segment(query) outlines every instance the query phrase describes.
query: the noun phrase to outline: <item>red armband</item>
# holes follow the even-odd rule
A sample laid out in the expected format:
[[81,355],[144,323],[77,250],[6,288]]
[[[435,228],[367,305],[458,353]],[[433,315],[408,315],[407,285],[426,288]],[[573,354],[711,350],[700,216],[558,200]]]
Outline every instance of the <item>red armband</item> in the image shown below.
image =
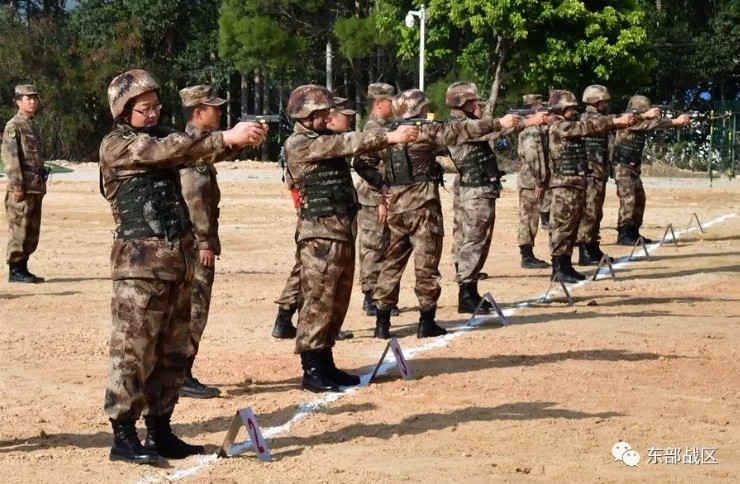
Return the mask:
[[291,188],[290,191],[291,195],[294,205],[295,208],[299,208],[301,205],[300,196],[298,190],[295,188]]

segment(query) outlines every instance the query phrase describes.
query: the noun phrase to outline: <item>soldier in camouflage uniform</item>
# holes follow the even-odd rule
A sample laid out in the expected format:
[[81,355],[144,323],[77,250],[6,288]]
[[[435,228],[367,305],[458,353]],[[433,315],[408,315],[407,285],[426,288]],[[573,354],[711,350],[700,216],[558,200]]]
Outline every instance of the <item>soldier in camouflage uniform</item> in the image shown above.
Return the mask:
[[[445,335],[447,330],[436,324],[435,318],[437,301],[441,293],[439,266],[442,250],[443,234],[443,221],[438,187],[442,172],[433,155],[439,147],[457,145],[496,131],[515,126],[520,122],[520,118],[509,115],[499,120],[454,119],[443,123],[434,123],[421,126],[419,141],[391,147],[384,152],[385,179],[390,186],[389,194],[391,198],[387,220],[391,234],[390,243],[374,294],[374,300],[377,306],[375,336],[384,340],[390,337],[391,308],[398,303],[397,287],[410,257],[414,252],[414,267],[416,279],[415,292],[419,301],[420,315],[417,337],[421,338]],[[426,117],[429,100],[421,90],[413,89],[399,94],[393,101],[393,112],[399,122],[413,118]]]
[[8,180],[5,201],[6,214],[9,228],[7,251],[7,262],[9,266],[9,283],[39,283],[45,280],[28,271],[28,260],[38,247],[42,211],[42,203],[46,188],[46,181],[48,174],[44,166],[41,154],[42,145],[39,131],[33,119],[39,105],[38,93],[33,85],[17,85],[15,89],[15,102],[18,108],[17,114],[6,124],[2,139],[1,157]]
[[[610,170],[609,153],[609,134],[603,134],[598,136],[584,138],[588,165],[586,181],[586,206],[579,227],[577,241],[579,248],[579,266],[586,266],[599,263],[604,254],[600,248],[600,224],[603,217],[603,206],[605,199],[606,185]],[[609,102],[611,98],[607,88],[601,85],[590,85],[584,91],[582,100],[586,105],[586,110],[581,116],[582,120],[608,117]]]
[[[460,219],[453,229],[453,235],[458,251],[453,254],[456,264],[456,279],[459,285],[458,304],[458,313],[473,313],[482,299],[478,291],[478,281],[480,272],[488,256],[495,222],[496,200],[500,195],[501,187],[501,177],[496,156],[490,144],[491,140],[502,133],[496,131],[486,136],[447,148],[458,173],[455,182],[458,188],[452,205],[457,207],[456,217]],[[482,114],[481,105],[485,104],[478,94],[476,85],[469,82],[456,82],[448,87],[446,94],[446,103],[451,109],[451,120],[481,119]],[[533,126],[545,123],[547,119],[547,113],[541,113],[527,119],[524,126]],[[488,313],[492,308],[487,300],[481,304],[480,313]]]
[[[418,129],[410,127],[390,133],[351,133],[335,134],[326,127],[335,101],[328,89],[315,85],[298,86],[290,95],[287,112],[295,120],[294,131],[284,144],[284,152],[290,177],[298,190],[301,205],[296,239],[299,251],[302,303],[299,314],[295,352],[300,355],[303,369],[302,388],[316,392],[338,391],[340,386],[359,385],[360,378],[338,369],[334,363],[332,349],[345,317],[351,295],[355,263],[354,242],[356,226],[357,198],[346,157],[382,149],[392,143],[412,141],[417,137]],[[376,189],[383,189],[382,177],[368,175]]]
[[[180,167],[180,177],[183,197],[187,205],[194,233],[197,253],[192,290],[192,303],[189,338],[190,346],[184,383],[179,391],[180,396],[199,398],[212,398],[221,394],[218,388],[202,384],[192,373],[193,365],[208,318],[215,272],[215,261],[222,251],[218,233],[218,226],[220,194],[215,166],[199,161]],[[180,90],[184,117],[187,122],[185,130],[188,134],[198,136],[218,129],[221,117],[220,107],[227,101],[218,97],[212,86],[196,85]],[[228,151],[218,155],[218,159],[224,159],[233,154]]]
[[[360,207],[358,214],[358,246],[360,269],[360,279],[363,296],[363,309],[368,316],[376,316],[376,306],[373,300],[373,295],[386,253],[390,237],[390,232],[385,222],[386,215],[383,200],[384,195],[375,189],[364,179],[360,178],[356,185]],[[393,86],[383,83],[369,84],[367,95],[371,111],[363,131],[368,132],[381,132],[389,121],[393,119],[392,102],[395,92]],[[368,153],[359,156],[362,162],[378,169],[381,162],[380,153]],[[398,307],[394,306],[391,310],[394,315],[399,315]]]
[[[640,175],[641,169],[642,154],[647,136],[652,131],[683,127],[690,123],[690,116],[685,114],[675,119],[660,118],[660,109],[651,107],[651,102],[646,96],[633,96],[629,101],[627,109],[641,113],[642,122],[625,129],[617,131],[612,159],[615,166],[615,175],[620,206],[617,225],[618,231],[617,244],[631,246],[635,244],[641,235],[638,230],[642,225],[645,208],[646,198]],[[643,237],[647,244],[653,241]]]
[[[300,280],[300,254],[296,249],[295,261],[280,297],[275,301],[279,306],[278,313],[272,333],[273,337],[281,339],[291,339],[296,337],[297,330],[292,324],[291,320],[293,315],[301,305]],[[335,108],[331,110],[327,127],[331,131],[335,133],[343,133],[351,130],[357,113],[345,106],[347,99],[334,96]],[[288,177],[291,192],[297,211],[300,207],[299,196],[291,178]],[[354,337],[352,332],[339,329],[336,340],[346,340]],[[280,156],[284,158],[284,151],[281,150]]]
[[[111,252],[113,328],[110,341],[110,361],[104,408],[113,425],[114,437],[110,459],[141,463],[155,463],[160,458],[182,458],[203,452],[203,447],[186,444],[172,433],[170,421],[184,377],[189,351],[188,340],[195,247],[186,205],[182,197],[177,168],[188,162],[212,163],[229,150],[229,146],[236,148],[260,143],[265,135],[264,127],[255,123],[240,123],[228,131],[196,134],[178,133],[158,126],[160,108],[158,83],[148,72],[136,69],[115,77],[108,88],[109,106],[117,125],[103,140],[100,149],[101,191],[110,203],[117,229]],[[138,440],[135,424],[145,407],[147,433],[145,446]]]
[[[519,134],[518,143],[518,156],[520,165],[517,180],[519,200],[519,218],[518,241],[521,257],[521,268],[540,269],[550,267],[546,262],[535,257],[533,250],[541,214],[540,207],[548,190],[549,172],[547,154],[548,131],[546,126],[533,126],[525,129]],[[542,97],[538,94],[529,94],[522,97],[524,106],[536,111],[542,107]]]
[[582,214],[586,204],[586,184],[587,158],[584,138],[601,135],[615,129],[629,126],[634,120],[632,115],[624,115],[617,118],[606,118],[576,120],[578,103],[572,92],[560,90],[553,90],[550,96],[549,103],[557,115],[556,120],[549,126],[548,135],[549,165],[551,176],[549,185],[553,193],[553,200],[550,223],[550,249],[552,260],[552,279],[559,277],[564,282],[577,282],[586,278],[573,268],[571,260],[572,252]]

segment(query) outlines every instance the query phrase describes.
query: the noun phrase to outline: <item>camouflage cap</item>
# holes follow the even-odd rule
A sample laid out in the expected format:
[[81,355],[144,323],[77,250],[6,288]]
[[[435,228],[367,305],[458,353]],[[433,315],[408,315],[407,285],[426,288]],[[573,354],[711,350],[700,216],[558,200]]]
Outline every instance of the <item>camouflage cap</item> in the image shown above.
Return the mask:
[[523,104],[525,107],[529,107],[535,104],[539,103],[543,103],[542,96],[543,95],[537,94],[527,94],[523,96]]
[[572,92],[565,90],[553,90],[550,92],[549,105],[554,109],[562,113],[566,108],[570,107],[574,107],[578,106],[578,102],[576,97]]
[[314,111],[327,110],[333,108],[335,104],[331,92],[326,88],[316,85],[303,85],[294,89],[289,98],[287,110],[288,114],[291,118],[297,119],[308,118]]
[[118,118],[122,114],[127,103],[138,96],[151,91],[159,91],[160,87],[159,83],[146,71],[141,69],[133,69],[125,72],[115,77],[111,82],[108,88],[108,98],[110,109],[114,119]]
[[354,110],[350,109],[346,106],[347,100],[346,98],[338,97],[334,97],[335,106],[334,110],[344,115],[350,116],[354,116],[358,113]]
[[609,101],[611,98],[608,90],[605,86],[601,85],[590,85],[585,89],[583,94],[582,101],[587,104],[594,104],[600,101]]
[[633,109],[642,112],[648,111],[652,105],[651,101],[646,96],[640,95],[636,95],[631,97],[628,103],[627,108],[628,110]]
[[38,95],[38,91],[36,89],[34,85],[26,84],[28,85],[15,85],[15,96],[32,95]]
[[367,97],[372,100],[377,99],[384,99],[392,101],[395,93],[395,89],[392,85],[385,83],[373,83],[368,86]]
[[445,101],[446,105],[453,108],[460,108],[467,102],[471,100],[475,100],[481,103],[482,99],[478,93],[477,87],[474,83],[461,81],[453,83],[449,86],[446,92]]
[[421,112],[423,108],[431,102],[421,90],[415,89],[411,89],[402,92],[393,99],[392,109],[395,117],[406,119],[417,117]]
[[215,106],[219,106],[227,102],[226,100],[219,97],[213,87],[206,85],[195,85],[180,90],[179,92],[182,102],[183,107],[192,107],[200,105]]

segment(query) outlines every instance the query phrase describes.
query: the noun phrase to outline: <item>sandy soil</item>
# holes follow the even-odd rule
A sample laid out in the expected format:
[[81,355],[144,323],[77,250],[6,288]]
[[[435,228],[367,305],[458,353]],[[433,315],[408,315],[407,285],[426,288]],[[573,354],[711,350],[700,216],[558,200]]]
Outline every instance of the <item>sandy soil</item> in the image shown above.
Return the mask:
[[[291,343],[269,337],[276,310],[274,301],[293,261],[295,215],[275,167],[231,164],[223,167],[222,239],[225,252],[218,263],[211,317],[196,365],[196,377],[223,388],[223,398],[203,401],[183,399],[175,410],[175,428],[178,434],[215,452],[237,408],[250,406],[270,438],[273,463],[259,463],[251,451],[229,459],[193,457],[157,468],[108,462],[111,431],[102,408],[107,359],[110,288],[108,260],[112,223],[109,207],[98,193],[96,167],[87,165],[73,174],[56,176],[45,200],[41,244],[29,267],[49,281],[41,285],[9,285],[2,273],[0,299],[0,482],[160,482],[181,477],[190,482],[388,482],[407,481],[470,482],[514,481],[585,482],[740,482],[740,295],[740,215],[682,236],[677,248],[670,244],[652,251],[650,257],[619,267],[616,282],[606,278],[572,289],[576,304],[568,306],[559,294],[551,304],[530,303],[548,288],[548,271],[521,270],[516,243],[517,212],[514,179],[508,180],[498,208],[494,245],[485,270],[493,276],[480,285],[510,311],[511,326],[501,327],[494,319],[468,331],[461,329],[467,320],[456,312],[456,292],[447,239],[441,267],[443,290],[438,317],[454,333],[440,342],[415,339],[417,315],[411,270],[405,275],[400,305],[404,313],[392,323],[405,350],[417,349],[410,362],[416,379],[403,381],[395,369],[372,384],[293,418],[301,405],[322,399],[299,389],[299,363]],[[740,210],[738,182],[687,180],[648,179],[648,209],[644,234],[659,238],[669,223],[682,230],[695,211],[703,223]],[[344,327],[355,332],[355,340],[339,343],[335,351],[339,366],[365,373],[371,370],[385,344],[372,338],[373,320],[360,312],[362,294],[357,289]],[[603,230],[604,248],[614,256],[628,255],[629,248],[615,246],[616,195],[610,184]],[[681,462],[687,449],[705,449],[704,464],[649,462],[648,449],[681,448]],[[643,457],[638,467],[628,467],[611,456],[612,445],[623,438]],[[447,235],[451,234],[451,199],[443,192]],[[535,253],[546,256],[546,234],[539,236]]]

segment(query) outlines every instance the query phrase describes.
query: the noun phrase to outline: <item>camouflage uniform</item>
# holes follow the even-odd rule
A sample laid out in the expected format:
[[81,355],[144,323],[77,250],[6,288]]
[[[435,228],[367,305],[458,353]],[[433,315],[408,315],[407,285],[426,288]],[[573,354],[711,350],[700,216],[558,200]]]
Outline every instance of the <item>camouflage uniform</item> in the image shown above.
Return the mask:
[[[588,168],[586,182],[586,209],[581,220],[578,232],[577,243],[582,244],[599,243],[600,224],[603,217],[603,206],[605,199],[606,185],[609,173],[608,144],[608,138],[606,134],[601,137],[593,137],[594,144],[603,144],[603,149],[597,150],[587,142],[586,151],[588,158]],[[581,120],[591,119],[596,120],[609,117],[600,113],[592,106],[586,106],[586,112],[582,114]]]
[[[574,244],[576,240],[579,225],[586,203],[586,176],[587,161],[584,137],[599,135],[615,129],[613,120],[609,118],[587,119],[579,121],[568,121],[560,116],[549,126],[549,161],[551,176],[550,185],[553,195],[550,224],[550,249],[553,260],[553,278],[558,271],[563,275],[573,275],[575,279],[582,280],[583,276],[572,269],[571,257]],[[578,106],[574,94],[567,91],[555,91],[551,94],[550,105],[561,110],[571,106]]]
[[[390,243],[373,298],[378,308],[378,318],[376,322],[376,337],[389,338],[390,308],[398,303],[397,288],[407,263],[413,251],[416,281],[415,292],[419,302],[421,316],[418,337],[432,336],[446,333],[434,323],[437,301],[441,293],[439,265],[441,256],[444,231],[438,184],[433,172],[441,170],[433,155],[438,146],[456,145],[501,129],[499,121],[479,120],[451,120],[445,123],[422,125],[417,142],[391,147],[384,154],[386,178],[392,199],[388,214],[388,224],[390,231]],[[399,118],[407,119],[418,115],[429,102],[420,90],[408,90],[396,97],[393,104],[394,114]],[[428,333],[425,328],[432,328]]]
[[[645,193],[640,176],[641,170],[642,153],[648,132],[673,128],[672,120],[663,118],[644,120],[628,128],[617,130],[613,153],[613,162],[615,166],[615,175],[620,206],[618,214],[618,227],[620,243],[626,238],[626,245],[632,245],[639,236],[639,228],[642,226],[646,200]],[[628,105],[628,109],[636,108],[641,111],[647,111],[650,107],[650,101],[643,96],[633,96]]]
[[524,246],[533,247],[538,230],[542,201],[537,199],[534,190],[536,186],[546,188],[548,184],[549,173],[547,156],[548,152],[548,127],[533,126],[527,128],[520,133],[518,139],[518,155],[520,165],[517,180],[519,199],[519,217],[518,246]]
[[[103,193],[111,205],[117,230],[111,253],[113,287],[112,308],[113,329],[110,342],[110,364],[105,399],[105,411],[112,420],[136,420],[146,406],[148,416],[163,416],[171,414],[184,378],[187,358],[193,354],[188,342],[191,311],[191,287],[195,262],[194,239],[180,187],[177,168],[188,162],[214,163],[214,157],[227,152],[221,133],[184,134],[158,127],[153,130],[138,130],[120,122],[102,141],[100,149],[100,164]],[[124,107],[119,105],[120,92],[149,92],[141,90],[155,82],[143,71],[130,71],[114,79],[109,90],[112,111],[117,119]]]
[[[42,213],[42,203],[46,190],[46,172],[41,154],[42,145],[40,133],[33,119],[20,110],[16,115],[7,122],[3,134],[1,156],[8,181],[5,202],[9,231],[7,250],[7,261],[10,267],[10,280],[18,270],[33,277],[22,282],[40,282],[44,280],[27,272],[27,264],[30,257],[36,250],[38,246]],[[20,85],[15,88],[16,96],[37,95],[35,88],[30,85]],[[21,190],[25,191],[25,199],[20,202],[15,202],[14,193]]]

